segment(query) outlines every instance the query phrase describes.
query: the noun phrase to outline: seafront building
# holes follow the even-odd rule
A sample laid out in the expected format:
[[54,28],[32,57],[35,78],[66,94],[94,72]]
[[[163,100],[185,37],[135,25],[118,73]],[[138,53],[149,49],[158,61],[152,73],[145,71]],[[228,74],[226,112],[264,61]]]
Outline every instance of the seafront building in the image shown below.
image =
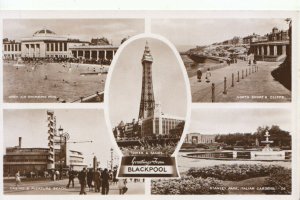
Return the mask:
[[81,152],[76,150],[70,149],[68,144],[69,134],[63,131],[63,128],[56,129],[56,117],[53,111],[47,110],[47,124],[48,129],[47,133],[48,137],[48,148],[40,148],[34,147],[26,148],[22,147],[22,137],[19,137],[19,145],[12,147],[7,147],[3,160],[4,172],[4,176],[14,174],[19,171],[23,174],[31,172],[36,172],[40,173],[46,171],[60,170],[73,169],[79,172],[82,168],[87,167],[84,161],[84,156]]
[[216,143],[215,138],[216,140],[216,135],[208,135],[197,133],[191,133],[187,134],[185,138],[184,143],[193,144],[209,144]]
[[277,27],[272,28],[272,32],[266,35],[262,38],[258,38],[258,40],[251,43],[249,52],[254,54],[254,58],[255,60],[264,61],[270,61],[274,62],[279,61],[283,61],[286,57],[288,47],[290,44],[289,40],[288,31],[279,31]]
[[21,56],[21,42],[18,42],[14,40],[8,40],[6,37],[4,40],[3,38],[2,51],[3,59],[10,59],[14,60]]
[[19,42],[14,40],[3,39],[2,51],[3,53],[3,59],[11,60],[15,60],[20,57],[25,58],[78,58],[92,60],[112,60],[114,55],[119,47],[108,44],[96,42],[95,44],[95,39],[92,39],[91,42],[83,41],[79,39],[75,39],[68,36],[59,35],[52,31],[48,29],[42,29],[37,31],[30,37],[22,38]]
[[[4,176],[13,175],[18,171],[22,174],[26,174],[32,172],[36,173],[40,173],[49,170],[48,165],[49,148],[35,148],[37,147],[30,148],[26,148],[22,147],[22,139],[23,138],[19,137],[19,144],[14,147],[7,147],[3,160],[3,168]],[[63,148],[59,149],[55,149],[54,154],[55,160],[53,169],[62,169],[71,168],[77,171],[81,170],[82,168],[88,166],[84,162],[84,158],[82,153],[78,151],[70,150],[66,150]]]

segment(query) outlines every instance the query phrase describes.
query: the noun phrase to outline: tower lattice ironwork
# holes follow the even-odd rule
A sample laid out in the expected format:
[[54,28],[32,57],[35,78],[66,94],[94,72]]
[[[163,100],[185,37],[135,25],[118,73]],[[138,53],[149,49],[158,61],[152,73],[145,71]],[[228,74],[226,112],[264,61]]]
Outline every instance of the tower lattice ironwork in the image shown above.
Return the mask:
[[154,115],[155,103],[153,88],[152,77],[152,66],[153,60],[152,56],[150,52],[150,49],[148,45],[148,42],[146,42],[144,53],[141,61],[143,66],[142,88],[139,114],[139,119],[144,119],[150,117]]

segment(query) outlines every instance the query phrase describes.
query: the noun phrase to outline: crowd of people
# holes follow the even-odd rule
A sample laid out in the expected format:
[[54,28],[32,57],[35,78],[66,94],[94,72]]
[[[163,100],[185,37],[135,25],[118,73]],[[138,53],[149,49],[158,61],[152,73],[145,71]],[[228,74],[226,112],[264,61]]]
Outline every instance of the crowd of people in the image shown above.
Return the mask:
[[[78,174],[78,178],[80,186],[80,195],[86,195],[87,189],[89,190],[87,191],[93,191],[97,193],[101,193],[103,195],[108,195],[109,193],[110,187],[110,183],[113,184],[117,185],[118,191],[119,189],[119,194],[122,195],[126,193],[128,189],[126,185],[127,183],[127,179],[118,179],[116,178],[117,172],[116,167],[113,171],[106,168],[103,171],[101,168],[95,169],[97,170],[83,168]],[[73,171],[71,170],[69,173],[69,182],[67,186],[68,189],[72,183],[73,189],[74,187],[74,180],[75,176]]]
[[[147,154],[147,152],[156,152],[161,156],[170,156],[174,151],[178,143],[171,140],[167,140],[163,142],[165,143],[157,143],[153,141],[152,142],[142,141],[141,140],[140,145],[134,144],[131,145],[129,144],[125,146],[121,146],[120,148],[124,156],[136,155],[137,153],[140,155],[148,155],[152,156],[154,154]],[[140,154],[143,153],[144,151],[144,154]]]
[[[127,178],[117,179],[117,169],[116,167],[112,170],[97,168],[96,170],[89,168],[91,169],[84,168],[80,171],[71,170],[62,172],[58,170],[45,171],[43,176],[46,176],[42,177],[33,176],[32,179],[39,178],[44,178],[49,179],[53,181],[61,180],[68,177],[68,182],[66,186],[67,189],[71,188],[75,188],[77,178],[80,185],[80,190],[79,195],[85,195],[89,192],[99,193],[103,195],[108,195],[110,190],[110,186],[117,186],[116,187],[120,195],[124,194],[128,191],[127,182]],[[22,177],[20,171],[17,171],[15,175],[15,186],[20,186]],[[130,181],[135,183],[141,181],[141,179],[135,179],[129,178]],[[143,183],[145,180],[143,178]]]
[[[103,59],[105,58],[99,59],[92,59],[78,58],[74,58],[56,57],[36,58],[34,57],[24,57],[20,59],[26,64],[27,63],[34,63],[38,62],[47,63],[61,63],[65,62],[72,63],[93,64],[104,65],[110,65],[112,61],[112,59]],[[10,62],[10,60],[3,60],[6,62]],[[18,60],[20,60],[19,58]]]

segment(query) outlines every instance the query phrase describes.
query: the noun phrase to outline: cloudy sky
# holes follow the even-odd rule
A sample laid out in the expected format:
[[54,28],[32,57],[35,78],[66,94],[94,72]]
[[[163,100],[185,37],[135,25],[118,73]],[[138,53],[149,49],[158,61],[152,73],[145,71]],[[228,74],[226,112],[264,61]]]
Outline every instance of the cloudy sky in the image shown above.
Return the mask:
[[243,109],[239,108],[224,108],[220,109],[204,108],[201,108],[192,110],[191,120],[189,132],[196,132],[206,134],[223,134],[239,132],[244,133],[252,133],[256,131],[259,126],[266,126],[279,125],[281,129],[291,132],[292,128],[291,123],[291,111],[288,109],[273,108],[271,109],[261,109],[253,108],[249,109],[247,108]]
[[[85,164],[91,165],[93,156],[96,155],[102,167],[107,167],[107,160],[110,160],[110,148],[114,147],[108,132],[105,121],[103,110],[89,109],[75,109],[70,110],[58,109],[54,111],[57,123],[57,129],[61,125],[65,132],[68,132],[70,136],[69,142],[76,141],[76,142],[93,140],[93,143],[69,143],[69,149],[83,152],[85,159]],[[47,117],[46,110],[32,109],[34,110],[4,110],[4,153],[6,147],[12,147],[18,145],[18,138],[22,136],[22,147],[26,148],[37,147],[48,148]]]
[[144,19],[7,19],[3,21],[3,37],[8,38],[12,40],[19,40],[25,37],[30,37],[38,30],[45,28],[49,29],[53,31],[58,35],[69,36],[73,38],[78,38],[84,40],[89,41],[93,38],[100,37],[105,37],[112,41],[114,45],[119,45],[121,41],[124,37],[133,36],[139,33],[144,32]]
[[238,36],[244,37],[254,33],[264,35],[272,31],[272,28],[276,26],[280,30],[287,30],[288,26],[287,22],[282,19],[245,19],[240,19],[152,19],[152,32],[155,33],[160,34],[167,38],[177,46],[188,46],[205,45],[223,41]]
[[109,112],[112,127],[116,126],[122,120],[126,122],[131,122],[133,118],[137,119],[138,115],[141,96],[142,80],[142,75],[143,67],[141,61],[144,52],[146,41],[148,42],[153,59],[152,70],[153,86],[155,101],[161,103],[162,112],[169,115],[185,118],[187,109],[187,96],[186,85],[181,67],[175,55],[169,46],[163,42],[157,39],[145,38],[140,38],[129,43],[121,52],[113,69],[111,79],[109,83]]

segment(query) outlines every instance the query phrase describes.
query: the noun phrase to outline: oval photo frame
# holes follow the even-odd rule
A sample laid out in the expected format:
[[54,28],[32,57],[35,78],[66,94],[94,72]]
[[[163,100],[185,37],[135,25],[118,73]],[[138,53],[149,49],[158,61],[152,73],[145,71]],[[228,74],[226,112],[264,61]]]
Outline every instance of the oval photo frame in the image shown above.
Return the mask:
[[105,117],[108,129],[111,130],[110,135],[121,157],[117,177],[155,177],[159,178],[164,177],[171,177],[175,178],[179,177],[175,156],[183,142],[188,129],[191,111],[191,94],[189,81],[185,67],[181,58],[174,45],[165,38],[156,34],[143,33],[135,36],[129,39],[122,44],[116,54],[109,70],[105,87],[104,98],[104,105]]

